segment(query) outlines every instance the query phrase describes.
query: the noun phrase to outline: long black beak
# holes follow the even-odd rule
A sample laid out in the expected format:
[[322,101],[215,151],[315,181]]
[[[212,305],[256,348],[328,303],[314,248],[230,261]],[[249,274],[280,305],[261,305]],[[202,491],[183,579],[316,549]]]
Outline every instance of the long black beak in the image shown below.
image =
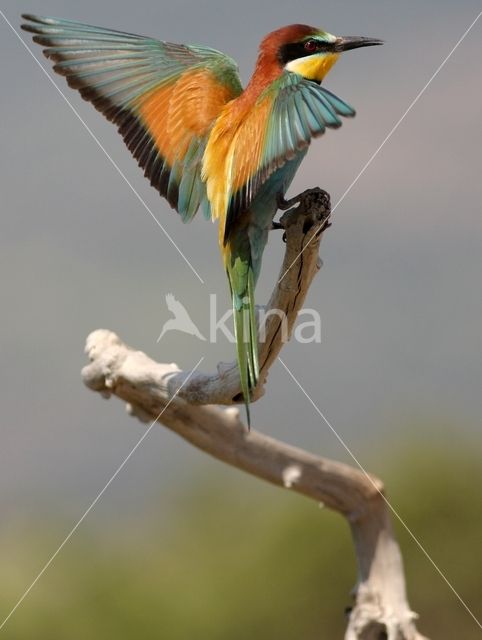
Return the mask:
[[338,52],[342,52],[357,48],[371,46],[380,45],[384,44],[382,40],[367,37],[353,36],[347,36],[345,37],[339,37],[336,39],[334,49]]

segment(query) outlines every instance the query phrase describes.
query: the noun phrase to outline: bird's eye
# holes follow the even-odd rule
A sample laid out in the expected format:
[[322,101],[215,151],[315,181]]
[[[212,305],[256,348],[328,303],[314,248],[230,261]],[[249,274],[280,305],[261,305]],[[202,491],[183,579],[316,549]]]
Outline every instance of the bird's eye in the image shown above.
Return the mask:
[[304,49],[309,52],[313,52],[316,51],[317,47],[317,42],[314,40],[307,40],[304,45]]

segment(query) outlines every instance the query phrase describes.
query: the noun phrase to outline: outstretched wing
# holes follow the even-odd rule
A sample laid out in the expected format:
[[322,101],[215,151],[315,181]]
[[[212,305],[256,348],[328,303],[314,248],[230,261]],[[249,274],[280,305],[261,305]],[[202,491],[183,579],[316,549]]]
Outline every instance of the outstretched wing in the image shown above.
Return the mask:
[[[273,173],[309,145],[312,139],[324,133],[327,128],[338,128],[342,124],[340,116],[351,117],[355,115],[353,108],[323,87],[295,73],[286,71],[265,90],[240,124],[230,143],[229,151],[230,157],[226,174],[222,178],[220,171],[210,170],[210,163],[213,159],[211,148],[211,141],[215,150],[217,129],[222,130],[217,123],[208,145],[203,171],[208,184],[208,196],[211,201],[213,216],[224,220],[224,242],[238,215],[247,210],[262,186]],[[223,190],[223,179],[226,185]]]
[[152,184],[181,215],[184,221],[189,221],[205,198],[205,186],[200,177],[202,160],[208,132],[223,106],[242,92],[237,66],[231,58],[215,50],[197,46],[180,45],[60,19],[23,15],[28,22],[21,27],[35,34],[34,41],[44,46],[44,54],[55,62],[54,70],[67,77],[67,82],[117,126],[127,145]]

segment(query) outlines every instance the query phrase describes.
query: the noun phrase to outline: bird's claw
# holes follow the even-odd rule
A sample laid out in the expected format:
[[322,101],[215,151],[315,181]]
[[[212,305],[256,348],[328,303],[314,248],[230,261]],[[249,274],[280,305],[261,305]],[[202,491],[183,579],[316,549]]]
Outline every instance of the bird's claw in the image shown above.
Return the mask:
[[[289,220],[299,219],[300,212],[303,217],[303,233],[306,234],[315,224],[317,228],[316,235],[319,235],[331,225],[329,221],[331,214],[331,203],[329,194],[321,188],[317,187],[306,190],[295,197],[287,200],[280,194],[277,201],[280,208],[291,208],[291,210],[283,214],[281,218],[281,224],[285,229],[291,224]],[[284,234],[283,241],[286,241],[286,234]],[[293,207],[294,204],[298,204],[298,207]]]
[[279,193],[277,197],[277,205],[280,210],[286,210],[298,204],[303,203],[303,209],[308,210],[313,208],[320,209],[324,209],[330,212],[331,204],[330,195],[324,190],[318,187],[308,189],[294,197],[287,200],[285,199],[283,194]]
[[295,196],[295,197],[288,200],[285,199],[283,194],[279,193],[277,196],[277,205],[278,209],[283,211],[287,210],[291,207],[298,203],[298,196]]

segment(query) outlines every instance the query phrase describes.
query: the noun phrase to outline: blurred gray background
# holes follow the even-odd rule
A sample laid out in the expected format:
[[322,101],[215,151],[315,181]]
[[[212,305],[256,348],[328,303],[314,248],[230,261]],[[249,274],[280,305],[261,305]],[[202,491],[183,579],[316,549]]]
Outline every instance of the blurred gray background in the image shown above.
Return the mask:
[[[55,75],[58,84],[206,282],[201,285],[10,30],[0,20],[2,73],[0,180],[2,184],[1,245],[1,422],[0,483],[3,523],[22,522],[27,529],[31,512],[48,515],[53,508],[74,524],[146,428],[129,417],[118,400],[106,402],[83,387],[80,378],[85,337],[96,328],[108,328],[158,360],[191,367],[205,354],[205,369],[233,357],[233,346],[224,341],[212,346],[175,332],[156,344],[163,323],[170,317],[163,296],[172,291],[187,307],[203,332],[207,331],[208,295],[216,292],[228,307],[227,286],[218,253],[216,228],[200,217],[187,227],[148,184],[113,126]],[[321,345],[288,344],[282,357],[362,463],[370,455],[393,450],[405,439],[399,425],[417,423],[417,437],[424,443],[450,424],[452,436],[480,446],[482,360],[481,356],[482,150],[481,20],[469,34],[337,210],[333,225],[322,242],[323,268],[311,290],[307,305],[319,310],[323,321]],[[336,34],[373,36],[386,39],[386,46],[346,53],[327,78],[325,86],[357,108],[357,117],[314,143],[291,189],[291,195],[315,184],[329,190],[335,203],[479,11],[479,2],[417,1],[268,1],[162,0],[60,2],[10,1],[3,11],[17,28],[21,12],[54,15],[179,42],[208,44],[237,58],[244,83],[252,71],[260,38],[274,28],[297,21],[319,25]],[[130,520],[155,500],[159,513],[168,513],[172,490],[216,464],[162,428],[154,429],[89,517],[89,526],[107,527]],[[343,449],[280,365],[272,367],[266,396],[252,409],[255,428],[325,455],[349,461]],[[278,271],[283,249],[280,234],[272,234],[257,299],[265,302]],[[39,47],[22,34],[44,66],[50,68]],[[250,492],[257,486],[237,475]],[[59,542],[67,530],[58,527]]]

